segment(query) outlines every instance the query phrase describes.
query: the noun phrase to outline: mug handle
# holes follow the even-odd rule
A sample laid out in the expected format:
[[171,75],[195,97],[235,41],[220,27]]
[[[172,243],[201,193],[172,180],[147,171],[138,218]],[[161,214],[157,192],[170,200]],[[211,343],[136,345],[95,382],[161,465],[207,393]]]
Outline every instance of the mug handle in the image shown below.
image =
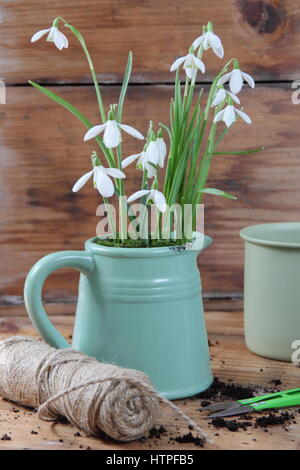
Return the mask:
[[71,347],[70,345],[58,330],[54,326],[49,319],[43,307],[42,300],[42,288],[47,277],[53,272],[58,269],[67,267],[77,269],[82,273],[86,275],[91,274],[94,268],[94,260],[93,256],[90,252],[82,251],[62,251],[47,255],[39,260],[31,269],[26,279],[24,289],[24,295],[25,305],[29,316],[32,322],[43,338],[49,345],[59,349]]

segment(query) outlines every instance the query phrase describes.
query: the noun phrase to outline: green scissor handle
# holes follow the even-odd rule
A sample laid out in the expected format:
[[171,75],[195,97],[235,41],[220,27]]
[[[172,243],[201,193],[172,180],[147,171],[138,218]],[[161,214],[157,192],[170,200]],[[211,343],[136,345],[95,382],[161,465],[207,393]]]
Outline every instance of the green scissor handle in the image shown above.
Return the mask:
[[258,411],[272,408],[276,408],[294,406],[300,406],[300,388],[295,389],[274,393],[268,394],[247,399],[239,400],[237,401],[243,405],[250,405],[254,409]]

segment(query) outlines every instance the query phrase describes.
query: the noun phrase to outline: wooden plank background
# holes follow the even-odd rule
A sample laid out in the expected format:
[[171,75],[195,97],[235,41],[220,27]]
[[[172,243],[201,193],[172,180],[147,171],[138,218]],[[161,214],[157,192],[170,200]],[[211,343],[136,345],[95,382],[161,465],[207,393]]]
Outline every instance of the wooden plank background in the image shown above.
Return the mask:
[[[45,84],[80,108],[93,122],[97,122],[97,107],[86,63],[76,42],[68,33],[70,48],[61,52],[42,40],[35,44],[29,43],[33,32],[48,27],[55,16],[63,16],[82,31],[93,57],[106,104],[116,102],[128,50],[134,53],[134,72],[124,111],[124,121],[145,132],[150,118],[156,123],[168,120],[168,106],[172,91],[169,67],[176,56],[184,54],[191,41],[201,32],[202,24],[211,19],[224,44],[226,57],[237,56],[243,69],[253,75],[257,82],[256,91],[244,88],[241,98],[246,111],[253,117],[253,126],[236,123],[222,145],[223,150],[242,149],[266,146],[264,153],[245,156],[219,156],[215,158],[209,184],[236,194],[239,200],[231,201],[211,196],[205,199],[205,231],[214,238],[214,244],[199,258],[206,297],[212,299],[225,298],[240,299],[242,295],[243,244],[239,237],[239,230],[246,225],[263,222],[299,220],[300,185],[299,124],[299,106],[292,104],[291,82],[300,77],[300,4],[295,0],[226,0],[222,1],[180,0],[95,0],[59,1],[14,0],[0,4],[1,37],[0,48],[1,73],[7,84],[7,104],[0,107],[0,304],[21,302],[24,279],[28,270],[37,259],[49,252],[62,249],[80,249],[85,239],[94,235],[97,219],[95,212],[100,200],[95,191],[87,186],[77,195],[70,193],[74,181],[89,168],[89,156],[94,145],[82,142],[84,129],[76,119],[26,84],[30,78]],[[77,275],[70,271],[60,271],[47,280],[45,296],[50,301],[72,302],[75,296]],[[207,83],[223,63],[209,51],[204,58],[209,72],[204,76]],[[137,173],[130,167],[127,180],[128,194],[138,187]],[[140,142],[127,138],[124,151],[133,153],[140,150]]]

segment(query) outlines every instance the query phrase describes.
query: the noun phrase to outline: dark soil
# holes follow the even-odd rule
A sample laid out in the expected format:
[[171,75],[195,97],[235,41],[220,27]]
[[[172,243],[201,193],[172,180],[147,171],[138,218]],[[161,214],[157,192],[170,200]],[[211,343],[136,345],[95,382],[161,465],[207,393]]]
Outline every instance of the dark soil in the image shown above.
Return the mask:
[[277,379],[274,379],[269,382],[273,384],[276,386],[278,386],[282,384],[281,380]]
[[161,426],[158,428],[152,427],[154,428],[150,429],[148,438],[160,438],[162,434],[163,435],[167,433],[167,429],[163,426]]
[[171,438],[169,439],[179,443],[193,443],[197,446],[203,447],[205,443],[205,440],[198,437],[193,436],[193,435],[190,431],[189,433],[173,438]]
[[239,430],[240,429],[246,430],[247,428],[252,426],[252,423],[247,421],[227,420],[223,418],[215,418],[211,421],[210,425],[211,423],[215,428],[219,429],[220,428],[226,428],[230,431],[235,432]]
[[1,438],[2,441],[10,441],[11,439],[11,437],[5,433],[5,434],[2,435]]
[[202,408],[209,406],[211,403],[211,401],[204,400],[200,402],[201,406],[202,407],[204,407]]
[[244,399],[254,397],[256,392],[257,392],[258,388],[257,386],[243,386],[238,384],[230,383],[225,383],[221,381],[217,378],[215,378],[213,383],[209,389],[196,396],[202,399],[212,400],[218,398],[232,399],[233,400]]
[[275,425],[279,425],[283,424],[292,420],[296,417],[292,414],[291,414],[286,411],[284,411],[278,415],[271,411],[268,415],[260,417],[255,420],[255,427],[260,427],[264,428]]

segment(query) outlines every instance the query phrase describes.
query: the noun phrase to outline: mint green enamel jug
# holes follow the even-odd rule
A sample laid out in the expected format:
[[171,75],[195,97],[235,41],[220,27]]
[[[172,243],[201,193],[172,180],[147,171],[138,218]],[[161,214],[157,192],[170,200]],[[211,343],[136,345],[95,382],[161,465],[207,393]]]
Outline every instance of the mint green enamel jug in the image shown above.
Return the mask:
[[56,348],[66,348],[71,346],[51,323],[43,309],[41,294],[45,279],[55,270],[65,267],[72,267],[81,271],[72,347],[101,361],[144,371],[150,378],[153,384],[162,395],[170,399],[176,399],[191,396],[208,388],[212,381],[207,337],[201,295],[201,283],[196,261],[200,251],[210,244],[211,239],[205,236],[202,248],[194,249],[184,249],[180,247],[142,248],[110,248],[93,243],[93,239],[86,242],[84,251],[63,251],[47,255],[35,264],[28,275],[25,285],[25,302],[28,313],[33,323],[45,341]]

